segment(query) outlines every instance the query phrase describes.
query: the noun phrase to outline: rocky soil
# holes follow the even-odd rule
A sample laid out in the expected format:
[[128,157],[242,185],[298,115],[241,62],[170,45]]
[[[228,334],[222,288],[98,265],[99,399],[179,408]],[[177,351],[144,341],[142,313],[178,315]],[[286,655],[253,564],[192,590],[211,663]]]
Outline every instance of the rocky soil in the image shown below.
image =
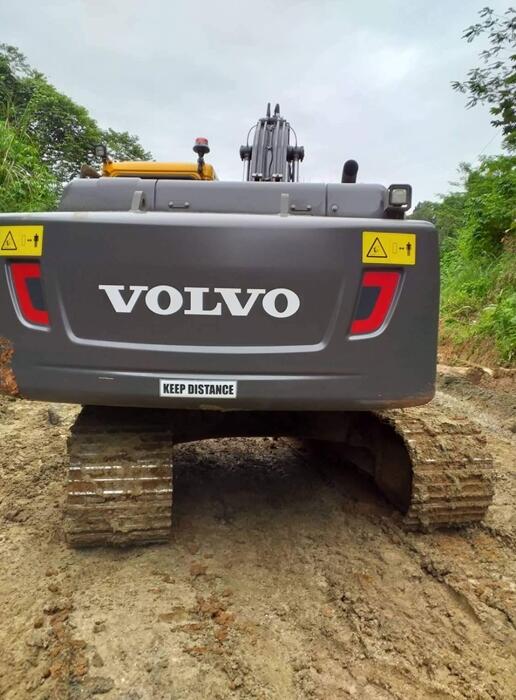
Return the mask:
[[226,439],[181,446],[175,450],[174,536],[168,545],[116,550],[72,551],[63,543],[61,514],[66,466],[64,441],[79,407],[0,399],[0,698],[25,698],[208,699],[316,699],[353,698],[371,700],[434,698],[508,699],[516,697],[516,395],[513,373],[479,368],[441,367],[437,401],[443,408],[466,413],[482,426],[495,459],[495,499],[484,524],[463,530],[426,534],[404,532],[400,517],[363,474],[332,464],[302,443],[284,439]]

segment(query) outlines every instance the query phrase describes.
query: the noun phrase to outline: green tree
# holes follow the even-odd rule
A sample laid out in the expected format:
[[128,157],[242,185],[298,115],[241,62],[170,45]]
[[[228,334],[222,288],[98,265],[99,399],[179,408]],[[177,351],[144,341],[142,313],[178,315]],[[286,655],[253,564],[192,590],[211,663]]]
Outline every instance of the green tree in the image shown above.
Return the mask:
[[463,222],[459,232],[459,243],[464,256],[471,258],[485,256],[497,256],[502,252],[504,240],[516,232],[516,156],[503,156],[483,158],[479,167],[468,169],[465,183],[466,191]]
[[24,107],[23,120],[29,135],[38,146],[43,161],[53,172],[59,182],[65,182],[76,176],[81,164],[90,157],[92,146],[100,137],[97,125],[85,108],[75,104],[70,98],[60,93],[41,76],[37,74],[35,77],[26,79],[31,96]]
[[23,55],[14,47],[0,43],[0,118],[12,126],[16,131],[26,133],[39,151],[42,161],[52,172],[58,182],[63,183],[76,176],[82,163],[92,161],[92,148],[96,143],[106,142],[116,158],[133,160],[152,157],[142,147],[137,137],[110,129],[103,131],[84,107],[78,105],[48,82],[44,75],[31,68]]
[[507,147],[511,149],[516,148],[516,10],[511,7],[501,16],[496,15],[491,8],[485,7],[479,12],[480,21],[467,28],[462,36],[470,43],[482,34],[487,37],[488,47],[479,53],[483,66],[473,68],[468,71],[466,81],[452,81],[452,88],[468,96],[467,106],[471,107],[479,103],[489,105],[493,118],[491,123],[497,127],[501,127]]
[[409,218],[429,221],[434,224],[439,232],[441,244],[443,249],[449,246],[455,237],[463,221],[465,201],[465,193],[462,191],[439,196],[439,201],[434,202],[428,201],[419,202],[414,209],[413,213]]
[[149,160],[153,159],[151,153],[145,150],[139,142],[137,137],[126,132],[119,132],[112,129],[108,129],[101,132],[100,139],[100,143],[104,143],[107,147],[110,156],[116,161],[127,160],[132,161]]

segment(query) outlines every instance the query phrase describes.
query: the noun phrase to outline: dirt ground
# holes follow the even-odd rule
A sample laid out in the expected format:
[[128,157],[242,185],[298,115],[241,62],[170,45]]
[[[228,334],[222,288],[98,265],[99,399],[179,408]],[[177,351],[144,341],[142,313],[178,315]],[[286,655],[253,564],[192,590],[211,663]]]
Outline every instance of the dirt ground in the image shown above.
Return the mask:
[[321,699],[516,698],[516,396],[513,373],[441,366],[437,403],[464,412],[482,425],[495,460],[495,498],[485,523],[468,529],[429,534],[405,533],[399,516],[366,477],[350,468],[337,467],[299,442],[266,438],[207,441],[175,449],[174,535],[169,545],[117,550],[70,551],[63,543],[61,513],[66,466],[64,440],[79,407],[0,399],[0,698],[26,698],[207,699]]

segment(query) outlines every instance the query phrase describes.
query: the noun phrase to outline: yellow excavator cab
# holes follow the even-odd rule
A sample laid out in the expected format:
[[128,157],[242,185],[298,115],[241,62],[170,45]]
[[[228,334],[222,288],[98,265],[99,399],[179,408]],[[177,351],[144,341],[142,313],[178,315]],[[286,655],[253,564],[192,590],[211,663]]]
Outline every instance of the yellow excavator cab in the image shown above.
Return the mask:
[[138,161],[132,161],[112,162],[108,161],[103,164],[102,175],[109,177],[130,177],[172,179],[211,180],[218,180],[213,165],[203,163],[201,167],[198,163],[166,162]]

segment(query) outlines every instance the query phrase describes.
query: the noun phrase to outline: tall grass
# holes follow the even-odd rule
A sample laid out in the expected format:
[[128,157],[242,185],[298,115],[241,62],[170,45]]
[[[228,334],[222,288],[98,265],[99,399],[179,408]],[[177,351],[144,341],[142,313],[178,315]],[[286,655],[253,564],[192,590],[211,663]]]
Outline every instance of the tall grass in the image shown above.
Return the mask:
[[41,161],[40,153],[24,129],[22,124],[13,125],[6,120],[0,123],[0,211],[7,212],[49,210],[55,207],[57,196],[57,183],[47,167]]
[[468,259],[452,253],[444,257],[442,264],[441,306],[442,332],[446,339],[461,345],[468,342],[483,341],[493,344],[501,361],[510,364],[516,362],[516,255],[511,251],[507,251],[498,256],[486,256],[473,259]]
[[464,163],[459,167],[461,191],[441,196],[438,202],[422,202],[417,205],[412,218],[428,219],[436,225],[441,235],[441,333],[447,344],[456,345],[459,352],[473,355],[487,351],[492,359],[508,363],[516,363],[516,155],[509,153],[494,157],[483,158],[475,168]]

